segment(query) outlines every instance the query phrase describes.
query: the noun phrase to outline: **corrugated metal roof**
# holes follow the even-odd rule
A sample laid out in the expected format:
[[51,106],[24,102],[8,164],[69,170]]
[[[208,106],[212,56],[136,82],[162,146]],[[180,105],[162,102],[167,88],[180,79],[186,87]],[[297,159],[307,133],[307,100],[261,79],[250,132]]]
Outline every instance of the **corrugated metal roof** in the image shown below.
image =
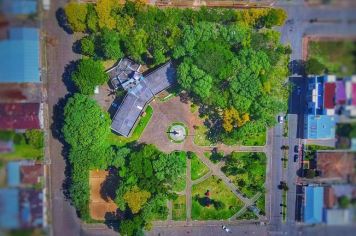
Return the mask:
[[19,186],[20,184],[20,163],[18,162],[9,162],[7,165],[7,180],[8,186],[13,187]]
[[32,14],[37,12],[37,0],[3,0],[2,5],[3,12],[7,13],[5,14],[19,15],[23,15]]
[[39,117],[40,109],[40,103],[5,103],[0,105],[0,129],[36,129],[40,128],[40,121]]
[[309,224],[320,223],[322,222],[323,216],[322,218],[323,208],[323,196],[324,188],[322,187],[307,186],[305,190],[305,199],[304,218],[304,222]]
[[0,189],[0,228],[3,229],[13,229],[18,228],[20,227],[19,216],[19,190],[17,189]]
[[338,80],[340,81],[336,81],[336,102],[339,104],[345,104],[347,98],[346,95],[345,83],[346,82]]
[[7,40],[0,41],[0,56],[2,63],[0,63],[0,82],[20,83],[29,82],[35,83],[36,82],[40,82],[40,75],[39,52],[39,33],[38,29],[34,28],[12,28],[10,31],[10,38]]

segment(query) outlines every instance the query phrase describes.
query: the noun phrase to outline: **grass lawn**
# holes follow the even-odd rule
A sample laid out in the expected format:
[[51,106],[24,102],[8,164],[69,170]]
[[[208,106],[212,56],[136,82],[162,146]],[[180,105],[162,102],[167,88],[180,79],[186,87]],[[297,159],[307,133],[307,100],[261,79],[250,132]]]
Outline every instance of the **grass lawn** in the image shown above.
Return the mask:
[[[185,167],[183,175],[178,178],[173,186],[173,191],[178,192],[184,191],[186,186],[186,169]],[[180,151],[181,155],[184,155],[186,159],[186,152]]]
[[144,117],[141,117],[140,121],[137,124],[131,136],[127,138],[123,136],[119,136],[113,133],[109,136],[109,142],[115,145],[120,146],[124,146],[128,143],[134,142],[140,138],[142,133],[148,124],[153,114],[153,108],[150,106],[148,106],[145,111],[145,113],[146,113]]
[[28,144],[17,144],[19,145],[15,145],[15,151],[11,153],[4,153],[0,154],[0,159],[8,160],[9,159],[15,159],[13,160],[20,159],[25,159],[38,160],[42,160],[43,158],[43,149],[38,149]]
[[262,194],[258,200],[257,200],[255,204],[256,204],[256,207],[260,210],[260,214],[263,215],[265,215],[265,194]]
[[201,126],[197,126],[195,130],[194,129],[195,134],[194,135],[194,143],[199,146],[209,146],[213,144],[207,139],[206,133],[208,132],[208,128],[203,125]]
[[237,216],[237,220],[257,220],[258,218],[252,211],[248,210],[246,210],[245,213],[244,213],[238,217]]
[[186,220],[186,199],[185,195],[179,195],[177,199],[173,201],[172,214],[172,219],[175,220]]
[[[216,177],[212,176],[206,180],[192,187],[192,210],[191,214],[193,220],[213,220],[228,219],[237,212],[243,207],[243,203],[239,200],[223,182]],[[219,201],[223,203],[223,208],[218,210],[214,208],[213,203],[208,207],[204,205],[205,192],[210,191],[210,199],[215,201]]]
[[335,74],[340,76],[344,76],[349,75],[356,73],[355,54],[353,53],[356,49],[356,42],[348,41],[310,41],[308,47],[308,58],[315,58],[319,60],[323,65],[325,65],[328,70],[329,74]]
[[224,173],[233,181],[240,190],[243,193],[249,198],[254,196],[258,192],[265,193],[265,187],[264,187],[266,175],[266,155],[263,153],[249,153],[233,152],[232,154],[226,157],[226,165],[221,168]]
[[197,154],[193,154],[191,161],[191,178],[192,180],[196,180],[200,178],[209,172],[209,168],[202,162],[199,159],[196,155]]
[[247,137],[242,140],[241,139],[241,144],[245,146],[264,146],[266,142],[266,130],[265,132],[261,132],[261,133],[254,136]]

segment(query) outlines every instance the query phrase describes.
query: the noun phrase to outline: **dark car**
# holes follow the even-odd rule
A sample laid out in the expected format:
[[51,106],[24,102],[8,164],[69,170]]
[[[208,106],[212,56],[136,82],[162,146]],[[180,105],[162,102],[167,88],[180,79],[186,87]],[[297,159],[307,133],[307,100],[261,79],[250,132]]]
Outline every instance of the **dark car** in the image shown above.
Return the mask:
[[294,162],[297,162],[299,156],[300,155],[296,154],[294,156]]
[[299,145],[295,145],[294,148],[294,152],[298,153],[299,151]]

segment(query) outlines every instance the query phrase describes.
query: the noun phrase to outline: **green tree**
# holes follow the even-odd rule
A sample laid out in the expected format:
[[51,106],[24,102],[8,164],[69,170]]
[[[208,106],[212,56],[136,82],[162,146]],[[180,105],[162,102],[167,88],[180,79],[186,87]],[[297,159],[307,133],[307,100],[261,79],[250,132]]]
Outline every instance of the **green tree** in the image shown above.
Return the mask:
[[151,196],[150,192],[143,190],[136,186],[133,186],[129,191],[124,194],[124,199],[133,213],[135,214],[139,212],[143,206]]
[[119,229],[120,235],[127,236],[132,236],[137,235],[137,233],[141,231],[142,228],[144,223],[141,217],[139,216],[134,216],[133,219],[129,219],[121,221]]
[[116,26],[116,21],[112,14],[113,8],[116,4],[118,4],[117,0],[98,0],[96,4],[95,8],[98,18],[98,25],[100,29],[107,28],[111,30],[115,28]]
[[72,29],[73,30],[79,32],[84,32],[86,29],[86,24],[87,8],[86,4],[83,4],[71,2],[67,4],[64,9],[69,23]]
[[44,138],[43,131],[39,130],[31,129],[33,130],[26,130],[25,135],[25,137],[28,143],[32,146],[39,149],[40,147],[41,149],[44,145]]
[[285,10],[281,8],[272,8],[268,11],[267,15],[263,17],[263,19],[265,27],[270,28],[273,26],[282,26],[287,18],[287,14]]
[[96,12],[95,9],[94,5],[90,4],[87,5],[88,11],[86,21],[86,25],[88,30],[93,33],[97,32],[98,30],[98,17]]
[[307,169],[306,171],[305,169],[305,177],[310,179],[314,178],[316,174],[315,170],[311,169]]
[[126,53],[132,57],[134,59],[138,61],[142,61],[141,57],[143,53],[147,52],[147,46],[148,34],[142,29],[138,29],[140,30],[135,30],[131,31],[130,35],[125,38],[124,44],[126,51]]
[[106,139],[110,132],[110,119],[107,113],[101,110],[101,108],[95,101],[88,97],[84,95],[79,94],[75,94],[73,97],[69,98],[67,103],[64,109],[64,116],[65,116],[63,129],[62,129],[64,137],[66,142],[70,144],[72,148],[89,149],[94,149],[105,144],[106,144]]
[[306,62],[305,67],[307,75],[308,74],[310,74],[319,75],[323,73],[325,69],[325,67],[318,59],[314,58],[309,58]]
[[345,209],[349,207],[350,203],[350,199],[346,196],[342,196],[338,198],[338,202],[341,208]]
[[107,81],[108,79],[108,75],[104,72],[104,67],[100,61],[98,61],[94,60],[90,58],[88,59],[81,59],[78,64],[76,70],[72,73],[71,78],[82,94],[91,95],[94,93],[95,86],[101,85]]
[[90,56],[94,56],[95,54],[95,45],[94,38],[89,36],[85,36],[87,37],[83,37],[80,42],[81,48],[81,53],[84,55]]
[[104,28],[101,33],[98,40],[102,53],[103,58],[106,59],[116,59],[116,60],[124,56],[120,48],[120,41],[119,34],[115,31]]

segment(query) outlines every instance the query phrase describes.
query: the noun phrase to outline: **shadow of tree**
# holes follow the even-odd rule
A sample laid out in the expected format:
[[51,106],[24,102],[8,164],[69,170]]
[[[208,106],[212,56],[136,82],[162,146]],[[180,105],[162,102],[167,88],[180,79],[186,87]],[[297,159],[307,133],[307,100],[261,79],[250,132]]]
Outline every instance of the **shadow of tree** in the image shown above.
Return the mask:
[[305,61],[303,60],[292,60],[288,65],[289,71],[291,75],[295,74],[299,75],[304,76],[306,75],[305,68]]
[[50,129],[53,137],[61,142],[63,146],[61,153],[65,161],[66,166],[64,171],[65,175],[65,178],[62,184],[62,190],[64,195],[67,201],[70,197],[69,190],[69,188],[71,184],[71,177],[70,177],[72,172],[70,163],[69,162],[68,158],[70,146],[65,141],[63,135],[62,130],[64,123],[64,108],[67,103],[68,99],[72,96],[68,94],[68,95],[60,99],[59,100],[56,105],[54,105],[53,109],[52,120],[52,124],[50,125]]
[[73,43],[72,47],[72,51],[77,54],[82,54],[81,45],[81,40],[77,40]]
[[118,211],[114,212],[108,212],[106,213],[104,219],[105,217],[104,224],[108,226],[108,228],[113,230],[117,232],[118,232],[119,228],[119,221],[120,215],[119,217]]
[[56,12],[56,17],[58,24],[65,32],[69,34],[73,34],[74,33],[69,24],[68,21],[67,17],[63,8],[59,8]]
[[101,185],[100,192],[101,197],[106,201],[113,200],[115,200],[116,196],[116,189],[118,188],[119,180],[118,172],[116,168],[110,168],[109,171],[108,175],[105,180]]
[[78,90],[76,86],[72,80],[71,79],[71,75],[76,69],[78,65],[78,61],[70,61],[66,66],[62,75],[62,80],[66,87],[69,93],[73,93],[78,92]]

